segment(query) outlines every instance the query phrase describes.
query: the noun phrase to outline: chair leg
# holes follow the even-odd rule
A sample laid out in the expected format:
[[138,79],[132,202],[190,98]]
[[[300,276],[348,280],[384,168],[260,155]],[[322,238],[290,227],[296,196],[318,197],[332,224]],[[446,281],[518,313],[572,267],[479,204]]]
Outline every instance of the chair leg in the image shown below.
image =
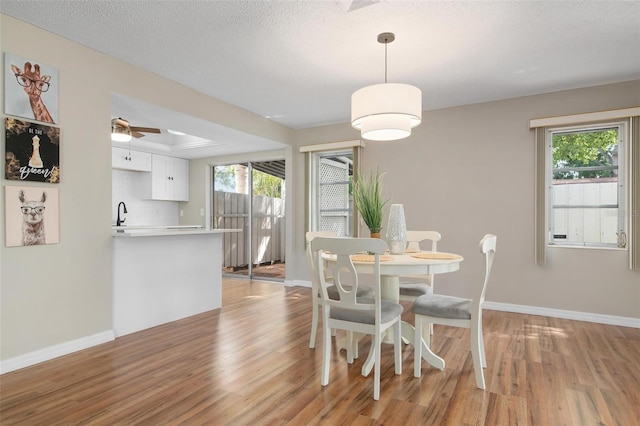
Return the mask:
[[427,323],[427,331],[423,325],[422,330],[423,330],[421,334],[425,342],[426,346],[430,347],[431,335],[431,331],[433,328],[433,323]]
[[480,352],[483,369],[487,367],[486,357],[484,343],[482,324],[482,312],[480,312],[479,322],[478,326],[479,332],[479,336]]
[[351,331],[347,331],[346,334],[346,342],[347,360],[348,364],[353,364],[354,358],[353,349],[354,345],[353,332]]
[[331,357],[331,337],[330,330],[328,326],[324,325],[328,323],[328,317],[325,315],[323,315],[323,353],[322,361],[321,380],[321,385],[326,386],[329,382],[329,373]]
[[375,356],[374,365],[374,400],[379,400],[380,392],[380,373],[381,367],[380,369],[381,353],[381,340],[382,336],[380,334],[376,334],[374,337],[375,353],[374,358]]
[[358,345],[359,341],[359,335],[355,334],[353,334],[352,341],[352,351],[353,357],[354,359],[358,359],[359,355],[359,349]]
[[479,331],[479,351],[481,363],[482,367],[485,368],[487,367],[486,357],[484,345],[484,342],[482,330],[481,328]]
[[420,378],[421,372],[422,354],[421,354],[423,323],[422,319],[419,315],[415,315],[415,320],[414,345],[414,377]]
[[399,319],[394,326],[394,351],[395,375],[402,375],[402,345],[401,326],[401,322]]
[[318,313],[319,307],[317,301],[314,296],[312,303],[313,303],[312,310],[312,319],[311,332],[310,337],[309,348],[315,348],[315,344],[317,335],[318,317]]
[[485,383],[483,371],[483,355],[481,351],[483,351],[483,344],[480,339],[482,339],[482,333],[479,324],[472,324],[471,331],[471,349],[474,369],[476,380],[477,387],[480,389],[485,389]]

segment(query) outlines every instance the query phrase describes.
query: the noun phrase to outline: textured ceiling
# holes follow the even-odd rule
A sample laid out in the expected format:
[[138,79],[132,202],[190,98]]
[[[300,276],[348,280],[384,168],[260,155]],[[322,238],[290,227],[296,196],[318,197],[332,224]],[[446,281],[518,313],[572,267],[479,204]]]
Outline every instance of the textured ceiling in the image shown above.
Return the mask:
[[[384,81],[384,47],[376,41],[377,34],[387,31],[396,33],[396,40],[388,46],[388,81],[414,84],[423,90],[423,110],[427,110],[617,82],[640,78],[640,1],[463,2],[449,1],[128,1],[0,1],[0,11],[77,42],[293,128],[303,128],[350,121],[350,95],[359,88]],[[133,123],[137,117],[127,117]]]

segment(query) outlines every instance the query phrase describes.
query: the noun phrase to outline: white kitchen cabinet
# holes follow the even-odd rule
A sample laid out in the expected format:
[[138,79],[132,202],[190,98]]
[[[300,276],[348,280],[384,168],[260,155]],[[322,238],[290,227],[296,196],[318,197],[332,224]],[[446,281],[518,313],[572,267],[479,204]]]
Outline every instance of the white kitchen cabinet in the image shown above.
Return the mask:
[[130,150],[116,147],[112,147],[112,168],[136,171],[142,171],[147,172],[151,171],[152,161],[152,157],[150,153]]
[[188,160],[160,155],[152,154],[151,159],[151,172],[148,179],[150,184],[146,185],[148,192],[146,198],[157,200],[184,201],[188,201],[189,197],[189,169]]

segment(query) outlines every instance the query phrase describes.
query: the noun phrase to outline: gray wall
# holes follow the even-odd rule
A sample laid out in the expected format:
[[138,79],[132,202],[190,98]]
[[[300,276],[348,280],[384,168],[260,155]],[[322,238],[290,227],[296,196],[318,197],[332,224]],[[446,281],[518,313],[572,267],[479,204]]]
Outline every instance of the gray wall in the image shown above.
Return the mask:
[[[534,265],[534,142],[529,119],[630,107],[640,105],[640,81],[630,82],[424,112],[422,125],[414,129],[411,138],[394,142],[368,142],[363,151],[362,170],[378,167],[384,173],[384,191],[393,203],[404,203],[408,229],[435,229],[444,235],[438,249],[461,253],[465,258],[459,273],[436,276],[437,292],[471,297],[466,283],[480,278],[483,266],[477,243],[485,233],[498,234],[498,245],[493,274],[486,296],[488,301],[616,316],[640,318],[640,273],[628,270],[628,255],[627,251],[559,248],[548,249],[548,264],[543,267]],[[305,144],[353,139],[349,126],[331,126],[324,135],[319,129],[299,134],[298,143]],[[297,217],[296,232],[304,232],[304,218]],[[303,194],[304,184],[299,180],[296,194]],[[296,171],[304,174],[304,165],[299,161]],[[298,199],[296,206],[303,210],[303,200]],[[299,251],[304,244],[297,239]]]
[[[484,233],[493,232],[499,236],[494,276],[486,298],[492,301],[640,318],[640,274],[627,270],[625,251],[551,249],[547,267],[533,265],[533,137],[527,126],[530,118],[640,105],[640,81],[423,113],[423,123],[407,141],[368,144],[363,153],[363,168],[379,166],[385,173],[385,190],[395,203],[404,203],[408,226],[413,229],[437,229],[444,235],[441,248],[463,254],[466,259],[460,272],[436,278],[438,291],[463,295],[468,293],[462,282],[479,278],[481,265],[476,244]],[[0,14],[1,50],[34,59],[58,69],[61,131],[60,242],[56,245],[9,248],[4,247],[4,227],[0,224],[0,360],[6,360],[112,330],[111,162],[109,132],[112,91],[276,141],[303,144],[356,139],[359,135],[347,124],[295,131],[147,72]],[[304,254],[304,157],[295,149],[285,149],[288,170],[287,241],[287,282],[294,283],[308,279]],[[191,166],[192,201],[180,206],[185,209],[185,220],[201,221],[198,212],[204,205],[204,195],[193,195],[205,180],[206,159]],[[3,185],[16,183],[2,179]],[[4,213],[4,196],[0,209]]]

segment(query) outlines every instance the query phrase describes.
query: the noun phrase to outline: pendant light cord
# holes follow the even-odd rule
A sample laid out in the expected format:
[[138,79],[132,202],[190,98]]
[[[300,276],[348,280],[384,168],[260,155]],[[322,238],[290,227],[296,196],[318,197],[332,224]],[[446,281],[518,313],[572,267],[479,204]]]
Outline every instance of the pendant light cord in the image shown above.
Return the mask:
[[379,43],[383,43],[385,46],[385,81],[383,82],[387,83],[388,64],[387,57],[388,52],[387,49],[387,45],[395,40],[395,36],[393,33],[387,32],[379,34],[377,39]]
[[386,42],[384,43],[385,47],[385,85],[387,82],[387,49],[388,43]]

